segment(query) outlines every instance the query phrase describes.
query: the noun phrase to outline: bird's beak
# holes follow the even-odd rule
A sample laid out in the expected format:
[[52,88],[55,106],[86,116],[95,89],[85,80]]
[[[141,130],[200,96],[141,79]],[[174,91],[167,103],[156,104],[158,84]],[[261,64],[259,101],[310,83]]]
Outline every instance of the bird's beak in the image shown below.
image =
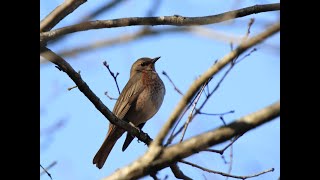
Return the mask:
[[160,60],[160,56],[155,58],[154,58],[152,62],[153,65],[159,58]]

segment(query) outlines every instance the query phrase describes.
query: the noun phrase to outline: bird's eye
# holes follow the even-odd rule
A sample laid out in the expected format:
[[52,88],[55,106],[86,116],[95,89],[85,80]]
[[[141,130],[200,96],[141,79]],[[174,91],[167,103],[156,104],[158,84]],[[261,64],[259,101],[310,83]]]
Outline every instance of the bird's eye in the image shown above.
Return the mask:
[[141,65],[142,66],[146,66],[148,64],[146,62],[142,62]]

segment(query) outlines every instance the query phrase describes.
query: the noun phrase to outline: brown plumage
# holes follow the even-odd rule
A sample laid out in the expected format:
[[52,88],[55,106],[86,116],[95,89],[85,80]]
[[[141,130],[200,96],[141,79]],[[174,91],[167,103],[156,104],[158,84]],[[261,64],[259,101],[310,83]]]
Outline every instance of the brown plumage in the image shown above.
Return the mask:
[[[148,58],[140,58],[132,65],[130,73],[130,78],[126,85],[122,91],[114,107],[113,112],[118,118],[132,123],[137,126],[141,129],[147,121],[155,115],[159,109],[163,101],[165,93],[165,87],[162,81],[158,75],[155,70],[154,64],[160,57],[152,59]],[[93,163],[100,169],[102,168],[105,162],[111,151],[118,139],[122,136],[125,131],[122,129],[110,123],[108,132],[105,140],[93,159]],[[134,138],[128,133],[122,149],[124,151],[129,145]]]

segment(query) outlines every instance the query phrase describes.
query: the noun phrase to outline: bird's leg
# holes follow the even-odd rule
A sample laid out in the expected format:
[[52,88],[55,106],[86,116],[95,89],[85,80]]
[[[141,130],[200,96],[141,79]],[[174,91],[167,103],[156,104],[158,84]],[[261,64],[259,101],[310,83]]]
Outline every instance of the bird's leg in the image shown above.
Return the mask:
[[[145,124],[145,123],[140,124],[137,126],[136,126],[131,122],[129,122],[129,123],[138,129],[139,133],[143,132],[142,131],[142,129]],[[137,141],[140,143],[139,138]],[[133,134],[132,136],[131,134],[132,138],[134,138]]]

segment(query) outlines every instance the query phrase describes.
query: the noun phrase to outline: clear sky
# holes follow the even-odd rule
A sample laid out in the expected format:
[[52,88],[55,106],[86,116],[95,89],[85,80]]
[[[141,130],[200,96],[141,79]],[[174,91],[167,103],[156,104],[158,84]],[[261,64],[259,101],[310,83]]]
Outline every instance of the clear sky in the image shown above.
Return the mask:
[[[64,73],[55,68],[52,63],[40,65],[40,121],[41,125],[40,148],[40,163],[44,166],[48,166],[52,161],[57,161],[56,165],[49,171],[54,179],[65,180],[76,179],[80,180],[97,179],[104,177],[141,156],[146,151],[147,146],[134,140],[125,152],[120,151],[125,137],[120,138],[107,160],[105,166],[100,170],[92,164],[92,159],[102,143],[107,132],[109,122],[77,88],[68,92],[67,88],[74,86],[73,81]],[[133,62],[141,57],[162,57],[155,66],[166,87],[166,95],[161,109],[143,128],[151,137],[155,137],[181,98],[167,79],[161,72],[166,71],[176,85],[182,92],[186,92],[191,83],[218,59],[230,52],[230,47],[228,43],[209,38],[191,33],[171,33],[147,38],[127,43],[99,49],[65,58],[73,67],[76,71],[80,70],[82,78],[107,107],[112,110],[115,102],[105,97],[104,92],[108,91],[110,96],[117,97],[118,93],[114,81],[102,63],[106,60],[114,72],[119,72],[118,81],[121,90],[129,79],[129,71]],[[278,33],[264,43],[256,46],[257,50],[245,59],[234,68],[204,108],[204,112],[218,113],[235,110],[235,113],[223,116],[227,124],[237,118],[260,109],[280,99],[280,34]],[[238,175],[251,175],[274,167],[276,171],[254,178],[258,180],[278,179],[280,173],[280,118],[276,119],[247,133],[233,145],[233,164],[231,174]],[[168,16],[176,14],[183,16],[203,16],[216,14],[257,4],[276,3],[280,1],[257,0],[237,1],[184,1],[174,1],[164,0],[154,16]],[[279,11],[256,14],[236,19],[235,21],[203,26],[209,29],[241,37],[246,33],[248,23],[250,18],[256,18],[251,30],[251,36],[262,32],[266,27],[279,19]],[[56,52],[74,47],[136,31],[142,27],[136,26],[85,31],[68,35],[63,42],[47,46]],[[117,7],[94,18],[100,20],[127,17],[144,17],[150,6],[152,1],[134,0],[128,0]],[[203,152],[186,159],[191,162],[213,170],[228,172],[229,165],[224,163],[219,154]],[[189,126],[185,138],[213,129],[222,125],[221,120],[216,116],[210,116],[198,115]],[[105,1],[88,1],[60,23],[54,29],[75,23],[88,13],[101,5]],[[222,176],[208,173],[183,164],[179,164],[182,171],[187,175],[195,179],[226,179]],[[42,19],[64,0],[44,1],[40,0],[40,19]],[[162,179],[167,175],[169,179],[174,179],[172,172],[168,168],[161,171],[157,176]],[[222,74],[220,74],[209,84],[212,89]],[[226,143],[211,148],[218,149],[224,147]],[[229,162],[229,149],[225,153],[225,157]],[[155,30],[170,26],[154,26]],[[41,179],[46,180],[50,178],[44,174]],[[146,177],[142,179],[151,179],[151,177]]]

